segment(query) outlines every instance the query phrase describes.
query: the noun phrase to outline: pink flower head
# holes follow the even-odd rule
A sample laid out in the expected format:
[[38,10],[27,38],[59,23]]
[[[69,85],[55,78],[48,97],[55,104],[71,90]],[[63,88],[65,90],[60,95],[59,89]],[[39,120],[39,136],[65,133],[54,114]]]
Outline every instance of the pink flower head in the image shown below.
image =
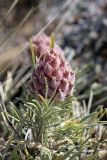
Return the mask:
[[48,87],[48,98],[50,98],[56,90],[56,99],[59,100],[63,100],[68,96],[73,94],[74,85],[75,81],[75,75],[73,71],[71,70],[70,66],[65,59],[63,55],[63,51],[57,46],[51,49],[49,47],[45,47],[41,52],[40,47],[40,46],[44,45],[39,43],[43,42],[42,43],[45,41],[43,40],[46,39],[45,46],[46,44],[50,45],[49,44],[48,38],[45,37],[44,39],[41,38],[37,40],[34,43],[38,52],[38,60],[34,69],[31,77],[29,83],[30,88],[31,92],[35,95],[37,94],[41,94],[44,98],[45,96],[45,78],[47,79]]

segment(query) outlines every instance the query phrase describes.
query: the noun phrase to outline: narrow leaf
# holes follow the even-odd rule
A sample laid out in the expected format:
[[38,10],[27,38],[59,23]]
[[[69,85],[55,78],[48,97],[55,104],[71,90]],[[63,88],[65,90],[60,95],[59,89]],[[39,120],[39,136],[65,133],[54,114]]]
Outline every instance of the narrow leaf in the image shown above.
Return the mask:
[[92,112],[94,113],[91,113],[83,118],[81,121],[81,123],[85,122],[89,119],[96,116],[97,112]]
[[46,110],[48,109],[48,105],[45,99],[39,94],[38,95],[38,96],[42,102]]
[[45,78],[45,100],[47,100],[48,92],[48,84],[46,76]]
[[36,63],[36,59],[34,49],[32,45],[32,40],[30,38],[30,46],[32,57],[32,63],[33,67],[34,67]]
[[55,34],[51,33],[50,40],[50,48],[52,49],[54,46],[54,35]]

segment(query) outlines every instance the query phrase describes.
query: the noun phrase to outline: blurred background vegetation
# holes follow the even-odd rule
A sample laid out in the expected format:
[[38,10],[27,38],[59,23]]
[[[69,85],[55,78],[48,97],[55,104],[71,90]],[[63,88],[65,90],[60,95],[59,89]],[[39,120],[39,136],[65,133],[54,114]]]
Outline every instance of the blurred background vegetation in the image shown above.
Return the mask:
[[75,90],[76,90],[75,94],[82,100],[88,100],[90,89],[94,91],[93,96],[94,96],[93,101],[92,110],[94,110],[98,104],[102,104],[106,109],[107,99],[107,62],[106,64],[107,56],[107,17],[107,6],[106,1],[100,0],[95,0],[91,1],[87,0],[66,0],[68,1],[60,0],[54,0],[56,1],[48,0],[9,0],[0,0],[0,8],[1,12],[0,17],[0,80],[4,87],[9,86],[7,88],[11,93],[4,98],[9,99],[13,97],[17,94],[21,95],[21,87],[25,81],[29,78],[30,63],[27,62],[27,56],[26,51],[29,44],[29,39],[34,35],[38,35],[44,32],[49,35],[53,32],[54,33],[56,42],[64,49],[66,58],[70,61],[72,65],[75,69],[77,73],[77,82]]

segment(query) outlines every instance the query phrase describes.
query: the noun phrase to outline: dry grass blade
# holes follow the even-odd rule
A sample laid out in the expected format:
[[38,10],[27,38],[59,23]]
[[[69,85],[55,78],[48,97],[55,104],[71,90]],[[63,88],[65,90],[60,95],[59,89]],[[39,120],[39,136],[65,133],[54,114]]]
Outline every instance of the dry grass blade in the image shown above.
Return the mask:
[[92,104],[93,98],[93,91],[91,89],[90,94],[88,105],[87,109],[89,110],[87,112],[89,115]]
[[105,97],[101,98],[93,104],[93,107],[98,106],[100,104],[107,103],[107,94]]
[[26,65],[26,67],[24,67],[24,68],[19,70],[16,72],[14,73],[17,73],[15,78],[14,81],[14,85],[18,83],[23,76],[24,76],[26,71],[27,71],[31,72],[29,71],[30,65]]
[[70,16],[71,18],[71,13],[72,15],[75,10],[76,5],[81,1],[79,0],[74,0],[76,1],[71,0],[72,5],[71,3],[69,7],[67,10],[64,14],[63,16],[63,13],[61,19],[57,25],[54,30],[55,33],[59,32],[63,27],[66,21]]
[[12,11],[15,7],[19,1],[20,0],[14,0],[9,9],[6,13],[6,14],[3,19],[1,24],[0,25],[1,28],[2,26],[5,22],[5,21],[8,17],[8,16]]
[[16,26],[16,29],[8,34],[0,43],[0,45],[3,45],[4,42],[4,46],[2,47],[4,47],[8,44],[10,40],[20,29],[23,25],[28,19],[34,11],[34,8],[32,7],[24,18],[20,23],[18,26],[17,28]]
[[31,75],[31,73],[26,74],[25,76],[22,76],[24,77],[20,79],[20,80],[14,87],[11,91],[11,96],[12,96],[16,95],[14,94],[17,93],[18,89],[26,82]]
[[54,14],[49,22],[36,34],[36,37],[43,33],[54,21],[57,17],[58,19],[59,14],[68,6],[69,6],[69,5],[71,2],[71,0],[67,0],[66,3],[63,4],[59,10],[58,8],[58,12],[57,10],[56,14]]
[[[11,49],[13,50],[10,50],[6,53],[4,53],[0,55],[0,74],[4,73],[9,67],[10,69],[10,65],[11,66],[13,62],[11,61],[14,59],[18,56],[20,56],[17,54],[21,51],[22,45],[19,46],[14,48]],[[5,54],[5,56],[3,55]]]

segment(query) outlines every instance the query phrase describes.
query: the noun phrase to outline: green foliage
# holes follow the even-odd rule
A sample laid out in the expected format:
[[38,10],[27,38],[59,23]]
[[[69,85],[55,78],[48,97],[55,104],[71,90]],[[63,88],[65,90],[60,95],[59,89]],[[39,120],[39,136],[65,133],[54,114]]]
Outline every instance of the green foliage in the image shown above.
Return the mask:
[[[2,142],[0,150],[1,155],[1,159],[6,159],[17,160],[21,159],[24,160],[26,159],[31,160],[35,159],[46,160],[63,160],[70,159],[75,160],[81,157],[83,152],[87,159],[91,159],[97,155],[97,150],[99,146],[99,142],[94,141],[94,143],[91,142],[92,136],[94,133],[95,126],[97,126],[102,123],[97,117],[99,113],[95,112],[91,114],[87,115],[82,115],[79,117],[75,117],[72,109],[74,97],[69,97],[63,102],[57,103],[53,105],[49,100],[45,99],[40,95],[38,95],[37,100],[33,99],[27,102],[21,102],[19,108],[10,102],[9,111],[2,109],[2,115],[8,129],[12,135],[6,142]],[[91,155],[88,155],[86,152],[90,147],[92,151]]]

